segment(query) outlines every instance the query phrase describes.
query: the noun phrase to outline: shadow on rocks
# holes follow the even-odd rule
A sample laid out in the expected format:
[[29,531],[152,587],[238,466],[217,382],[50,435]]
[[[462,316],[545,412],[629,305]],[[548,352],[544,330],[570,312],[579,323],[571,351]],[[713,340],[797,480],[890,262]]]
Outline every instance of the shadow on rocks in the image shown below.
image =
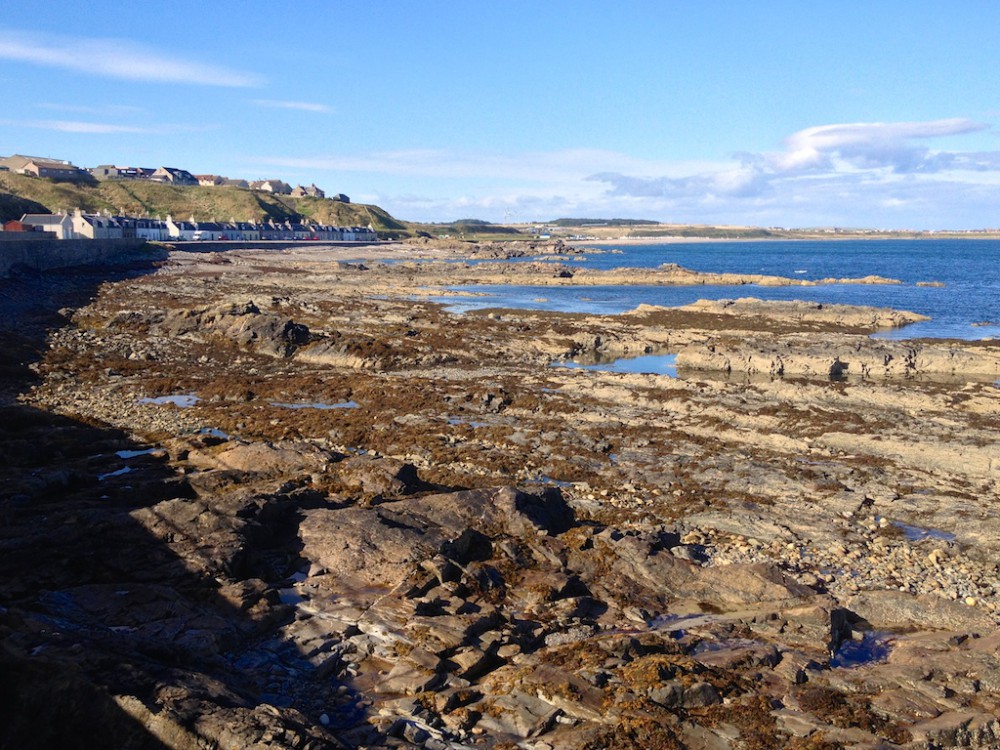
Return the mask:
[[[16,401],[38,379],[30,366],[45,354],[47,332],[69,321],[73,308],[87,303],[104,283],[150,272],[152,264],[142,266],[22,275],[0,281],[0,319],[7,344],[0,354],[0,747],[37,748],[76,747],[146,749],[252,745],[264,741],[299,749],[343,746],[318,720],[323,701],[354,700],[329,675],[299,674],[292,665],[303,656],[268,638],[279,624],[292,618],[292,608],[282,601],[280,587],[299,561],[297,527],[301,505],[316,500],[295,488],[264,495],[237,489],[203,498],[168,462],[166,450],[136,443],[124,432],[36,409]],[[268,701],[268,692],[295,696],[295,700]]]

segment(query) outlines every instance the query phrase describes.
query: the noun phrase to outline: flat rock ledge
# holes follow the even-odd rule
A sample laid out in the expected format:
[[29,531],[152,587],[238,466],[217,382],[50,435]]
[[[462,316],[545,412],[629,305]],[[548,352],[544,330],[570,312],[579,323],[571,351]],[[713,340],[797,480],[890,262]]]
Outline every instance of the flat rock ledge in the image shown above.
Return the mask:
[[692,370],[721,372],[728,375],[781,377],[796,376],[837,381],[853,378],[868,379],[914,378],[927,377],[968,378],[986,380],[1000,376],[1000,346],[971,347],[941,343],[871,339],[847,334],[813,334],[776,337],[743,336],[739,339],[717,337],[685,347],[678,354],[676,366]]

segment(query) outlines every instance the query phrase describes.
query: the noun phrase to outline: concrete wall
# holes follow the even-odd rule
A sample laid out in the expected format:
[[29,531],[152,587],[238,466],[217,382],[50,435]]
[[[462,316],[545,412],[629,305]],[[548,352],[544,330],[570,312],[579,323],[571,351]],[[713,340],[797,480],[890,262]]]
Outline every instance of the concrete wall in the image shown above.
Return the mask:
[[224,252],[228,250],[251,249],[272,250],[295,249],[314,247],[351,247],[363,245],[388,244],[377,240],[361,242],[353,241],[313,240],[268,240],[246,241],[183,241],[167,240],[166,245],[172,250],[191,252]]
[[55,232],[25,231],[8,231],[0,231],[0,242],[26,242],[51,241],[57,239]]
[[106,264],[146,255],[139,250],[147,243],[142,239],[120,239],[116,240],[56,240],[42,241],[34,240],[6,241],[0,244],[0,278],[9,276],[14,266],[24,266],[37,270],[47,270],[77,266]]

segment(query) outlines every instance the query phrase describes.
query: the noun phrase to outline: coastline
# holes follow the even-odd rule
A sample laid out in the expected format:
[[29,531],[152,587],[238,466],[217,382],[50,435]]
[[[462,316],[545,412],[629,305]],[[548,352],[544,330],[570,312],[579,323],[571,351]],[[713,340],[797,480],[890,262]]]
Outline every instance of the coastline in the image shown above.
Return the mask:
[[[638,307],[621,316],[497,309],[456,315],[413,295],[420,289],[474,277],[519,280],[514,264],[443,263],[452,250],[376,247],[172,253],[166,262],[58,300],[23,351],[38,351],[30,370],[16,357],[6,372],[18,398],[3,406],[5,424],[13,425],[0,475],[11,489],[0,561],[0,615],[26,716],[53,701],[48,674],[72,663],[84,696],[102,695],[131,721],[198,743],[253,745],[266,733],[284,747],[439,743],[444,749],[544,742],[552,748],[624,747],[638,725],[654,743],[733,748],[758,734],[795,747],[804,725],[830,743],[961,748],[972,721],[990,746],[1000,710],[1000,686],[967,676],[1000,674],[999,518],[1000,452],[994,440],[1000,393],[984,369],[1000,367],[1000,344],[871,342],[870,331],[907,322],[898,311],[804,303],[706,302],[679,308]],[[650,353],[677,354],[677,375],[557,367],[573,360],[599,362]],[[41,324],[11,314],[12,341]],[[873,655],[852,656],[875,631],[881,639]]]
[[569,244],[587,247],[602,245],[637,245],[731,243],[796,242],[842,242],[865,241],[899,241],[968,240],[973,241],[1000,240],[1000,235],[966,235],[962,234],[902,236],[873,235],[784,237],[712,238],[708,237],[682,237],[678,236],[662,237],[622,237],[609,239],[573,240]]

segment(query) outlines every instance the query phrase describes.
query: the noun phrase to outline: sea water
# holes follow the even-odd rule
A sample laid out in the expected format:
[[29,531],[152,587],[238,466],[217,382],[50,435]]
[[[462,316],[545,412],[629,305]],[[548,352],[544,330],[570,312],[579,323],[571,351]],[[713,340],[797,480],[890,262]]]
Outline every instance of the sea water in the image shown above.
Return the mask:
[[[879,335],[894,338],[919,338],[1000,339],[1000,240],[883,240],[718,242],[678,243],[624,246],[602,245],[605,250],[617,247],[622,252],[587,254],[583,267],[606,270],[615,268],[654,269],[667,262],[701,272],[771,275],[813,281],[829,278],[859,278],[872,275],[899,280],[901,284],[885,285],[825,284],[814,286],[775,287],[754,285],[649,286],[507,286],[467,285],[452,289],[484,295],[464,298],[440,297],[453,311],[506,307],[617,315],[642,303],[668,307],[682,306],[700,299],[725,299],[753,297],[769,300],[800,300],[828,304],[866,305],[907,310],[929,316],[931,320]],[[944,286],[923,286],[930,281]]]

